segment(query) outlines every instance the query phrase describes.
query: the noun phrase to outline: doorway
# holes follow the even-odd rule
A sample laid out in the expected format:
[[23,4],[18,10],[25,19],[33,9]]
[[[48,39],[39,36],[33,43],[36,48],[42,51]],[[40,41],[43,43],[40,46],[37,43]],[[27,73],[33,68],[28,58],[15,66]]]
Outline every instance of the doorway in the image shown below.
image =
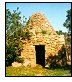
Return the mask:
[[35,45],[36,55],[36,64],[42,65],[44,68],[45,64],[45,45]]

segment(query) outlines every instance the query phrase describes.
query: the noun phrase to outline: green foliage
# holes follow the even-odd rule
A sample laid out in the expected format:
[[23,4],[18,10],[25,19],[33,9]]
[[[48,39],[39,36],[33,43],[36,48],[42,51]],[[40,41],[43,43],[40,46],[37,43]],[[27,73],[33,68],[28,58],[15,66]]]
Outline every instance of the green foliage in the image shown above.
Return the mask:
[[42,34],[46,34],[48,32],[46,30],[42,30]]
[[25,21],[26,24],[26,18],[23,17],[24,19],[21,18],[21,11],[20,13],[19,8],[16,9],[18,10],[13,10],[13,12],[9,12],[11,11],[8,9],[6,9],[6,66],[11,65],[11,64],[15,59],[16,57],[20,55],[22,48],[22,44],[23,46],[22,40],[29,39],[30,39],[30,35],[31,36],[28,30],[24,31],[24,27],[23,29],[24,25],[23,27]]
[[66,44],[71,45],[71,9],[70,9],[66,11],[68,12],[67,13],[66,17],[67,17],[63,25],[64,25],[64,28],[65,26],[68,30],[68,33],[66,37],[65,35]]
[[65,44],[67,45],[71,45],[71,36],[66,32],[62,32],[62,30],[60,30],[55,32],[59,35],[64,35],[65,39]]
[[63,34],[62,30],[58,30],[60,31],[56,31],[56,32],[58,35],[62,35]]
[[23,34],[23,39],[28,39],[29,40],[31,36],[31,33],[29,31],[25,31]]
[[23,63],[24,62],[24,58],[19,58],[21,57],[17,56],[14,61],[16,61],[20,63]]
[[71,34],[71,9],[67,11],[67,17],[66,15],[67,19],[65,21],[63,25],[68,29],[68,33]]
[[67,45],[71,45],[71,36],[67,35],[66,37],[65,35],[65,44]]

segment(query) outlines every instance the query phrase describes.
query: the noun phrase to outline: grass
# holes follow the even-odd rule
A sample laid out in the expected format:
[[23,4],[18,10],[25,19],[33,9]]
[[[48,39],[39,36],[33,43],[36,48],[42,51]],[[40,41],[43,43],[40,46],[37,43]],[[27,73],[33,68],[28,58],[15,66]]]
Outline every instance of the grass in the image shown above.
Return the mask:
[[27,68],[22,66],[17,68],[11,66],[7,66],[9,67],[6,67],[6,76],[37,76],[38,74],[44,76],[71,76],[70,70],[66,69],[68,70],[60,69],[48,69],[41,67],[43,66],[30,67]]

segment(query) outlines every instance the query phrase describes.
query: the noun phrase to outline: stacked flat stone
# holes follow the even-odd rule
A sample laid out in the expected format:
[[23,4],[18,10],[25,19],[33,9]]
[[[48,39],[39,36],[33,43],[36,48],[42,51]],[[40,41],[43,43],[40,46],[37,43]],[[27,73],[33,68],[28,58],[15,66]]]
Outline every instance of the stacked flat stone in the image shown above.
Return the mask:
[[[44,14],[40,13],[36,13],[32,15],[29,20],[27,26],[28,24],[29,30],[31,33],[32,31],[32,36],[30,42],[28,41],[24,41],[23,50],[21,53],[21,56],[25,58],[23,59],[30,59],[31,63],[32,68],[33,67],[36,66],[36,56],[35,45],[45,45],[45,61],[50,55],[54,55],[52,56],[57,55],[58,52],[61,48],[63,44],[65,44],[64,38],[63,34],[62,36],[57,35],[57,34],[54,30],[47,18],[46,18]],[[44,34],[41,32],[43,31],[47,32]]]

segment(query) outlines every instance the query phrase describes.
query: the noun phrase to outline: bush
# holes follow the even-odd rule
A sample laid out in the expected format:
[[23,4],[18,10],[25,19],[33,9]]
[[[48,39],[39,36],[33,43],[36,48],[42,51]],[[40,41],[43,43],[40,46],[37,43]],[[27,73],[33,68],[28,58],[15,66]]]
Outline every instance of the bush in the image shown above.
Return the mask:
[[11,54],[7,54],[6,57],[6,66],[10,66],[14,60],[15,56],[16,55]]
[[14,44],[13,46],[11,42],[10,44],[6,44],[6,66],[10,66],[14,60],[15,56],[16,58],[16,52],[15,54],[16,48],[15,50]]
[[15,59],[15,61],[17,61],[19,63],[23,63],[24,62],[24,58],[20,58],[18,55]]

